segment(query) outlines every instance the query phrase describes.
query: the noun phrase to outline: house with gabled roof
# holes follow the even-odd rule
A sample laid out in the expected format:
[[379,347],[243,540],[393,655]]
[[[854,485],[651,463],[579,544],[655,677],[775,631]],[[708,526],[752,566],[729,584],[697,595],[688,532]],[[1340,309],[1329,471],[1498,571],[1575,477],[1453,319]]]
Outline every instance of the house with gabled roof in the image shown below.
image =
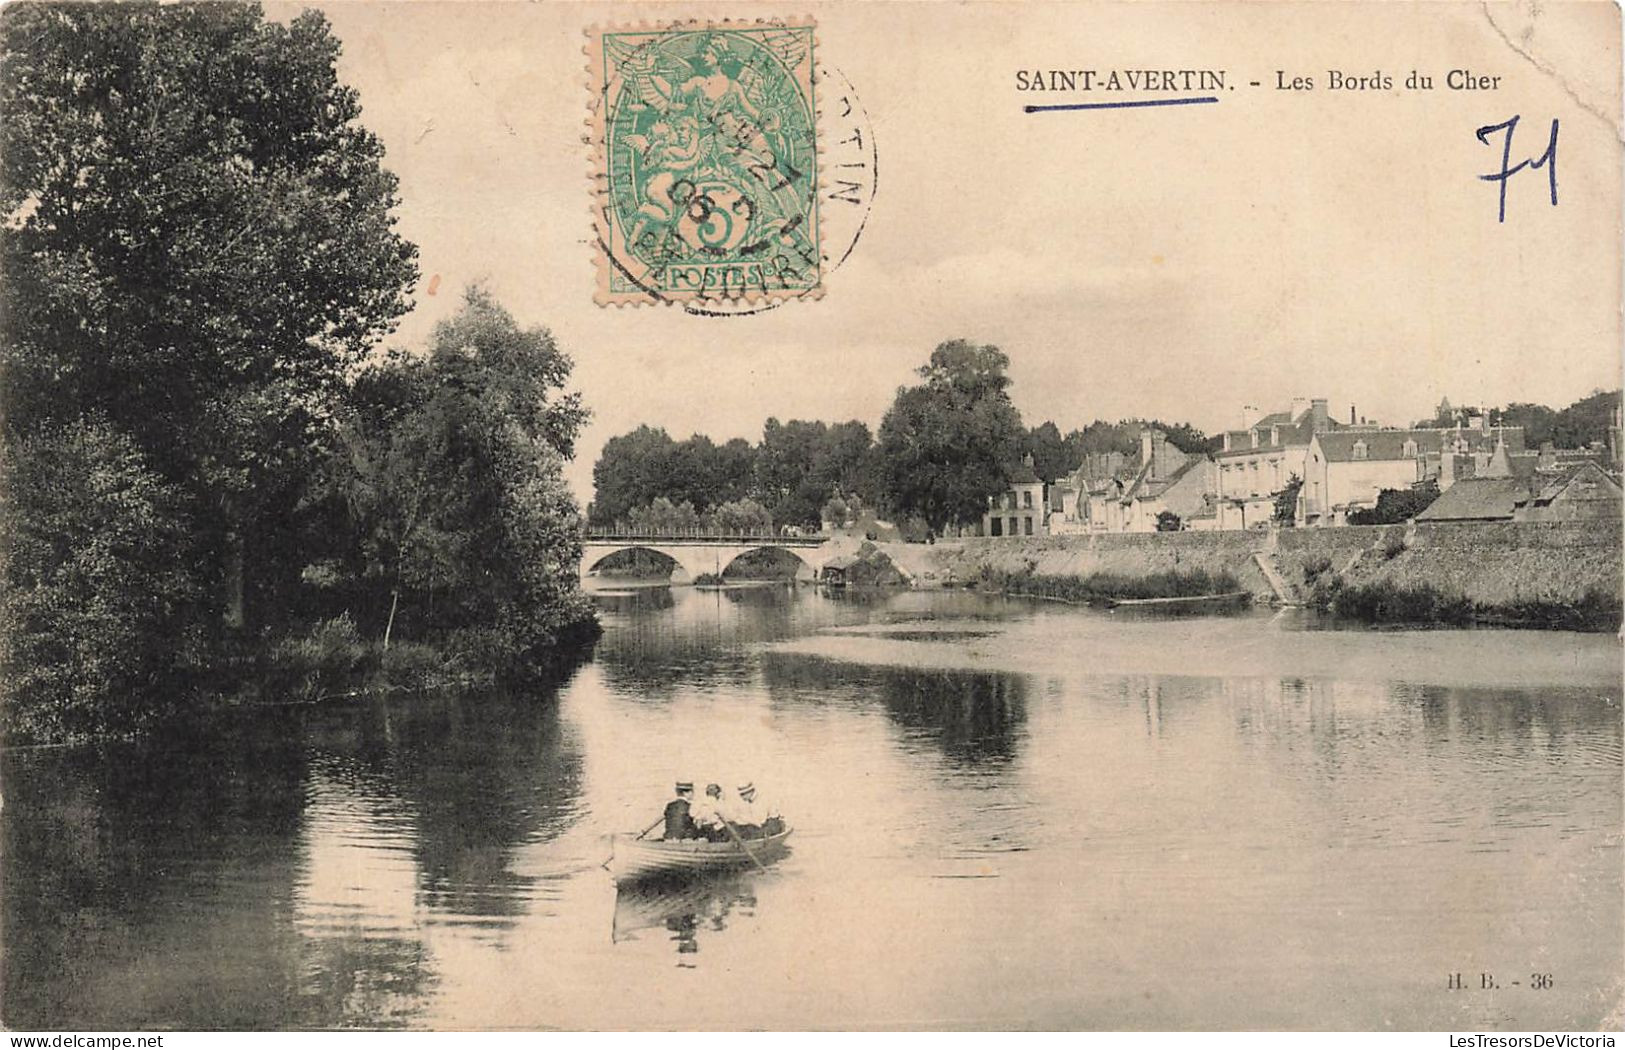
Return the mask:
[[1474,473],[1483,477],[1498,449],[1503,459],[1490,476],[1511,475],[1510,459],[1517,453],[1520,466],[1532,470],[1533,460],[1524,455],[1522,427],[1434,428],[1391,429],[1353,426],[1315,435],[1306,458],[1303,490],[1300,495],[1298,523],[1304,525],[1343,525],[1352,511],[1374,507],[1383,489],[1403,490],[1430,477],[1429,464],[1466,456],[1485,465]]
[[1593,461],[1582,461],[1553,477],[1553,472],[1517,471],[1499,451],[1481,475],[1460,479],[1416,517],[1421,522],[1573,521],[1580,520],[1618,522],[1622,515],[1622,492],[1620,484]]
[[1622,488],[1619,482],[1594,461],[1583,461],[1564,477],[1546,479],[1537,474],[1535,480],[1546,482],[1515,510],[1516,521],[1572,521],[1576,520],[1619,521],[1622,516]]
[[1275,498],[1289,483],[1293,476],[1304,477],[1304,463],[1314,434],[1342,427],[1329,415],[1327,399],[1295,400],[1290,410],[1267,414],[1246,429],[1223,433],[1223,446],[1213,457],[1216,464],[1215,501],[1216,529],[1242,529],[1267,526],[1275,513]]

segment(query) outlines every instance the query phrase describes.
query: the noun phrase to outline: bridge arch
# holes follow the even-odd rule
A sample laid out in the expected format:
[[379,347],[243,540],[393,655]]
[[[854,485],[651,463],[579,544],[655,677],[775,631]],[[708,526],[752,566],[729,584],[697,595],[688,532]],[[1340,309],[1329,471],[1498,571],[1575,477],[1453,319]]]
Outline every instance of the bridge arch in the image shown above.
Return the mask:
[[797,565],[793,575],[798,580],[814,580],[817,574],[817,567],[808,557],[806,552],[780,545],[760,545],[753,547],[747,547],[732,555],[717,574],[725,577],[728,569],[741,559],[762,551],[773,551],[782,552],[782,556],[792,559]]
[[638,552],[655,556],[663,560],[667,566],[667,573],[676,583],[678,574],[688,576],[680,560],[670,552],[659,549],[658,545],[650,544],[627,544],[609,548],[584,550],[581,568],[581,576],[596,576],[605,562],[627,553]]

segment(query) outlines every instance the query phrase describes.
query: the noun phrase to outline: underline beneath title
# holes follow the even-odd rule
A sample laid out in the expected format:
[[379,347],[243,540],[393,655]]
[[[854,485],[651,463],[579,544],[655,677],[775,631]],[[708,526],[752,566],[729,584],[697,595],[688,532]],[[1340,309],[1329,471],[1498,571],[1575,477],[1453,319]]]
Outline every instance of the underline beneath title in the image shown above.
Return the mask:
[[1220,100],[1216,95],[1185,98],[1108,102],[1043,105],[1024,105],[1023,112],[1030,113],[1065,111],[1118,109],[1160,107],[1216,103]]

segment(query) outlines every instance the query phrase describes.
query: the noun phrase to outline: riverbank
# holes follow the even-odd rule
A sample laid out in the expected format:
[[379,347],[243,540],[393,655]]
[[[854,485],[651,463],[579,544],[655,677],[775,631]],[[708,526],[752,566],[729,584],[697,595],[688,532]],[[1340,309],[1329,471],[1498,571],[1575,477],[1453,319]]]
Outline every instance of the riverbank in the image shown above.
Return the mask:
[[1620,628],[1622,551],[1618,525],[1608,522],[1558,523],[1447,523],[1237,532],[1195,532],[966,539],[930,545],[883,545],[896,562],[909,565],[918,586],[961,586],[984,580],[1017,594],[1026,579],[1072,579],[1080,589],[1098,590],[1089,580],[1113,580],[1130,589],[1161,586],[1156,581],[1226,577],[1260,603],[1315,606],[1370,623],[1478,624],[1608,632]]
[[1109,604],[1120,601],[1172,600],[1246,592],[1230,573],[1211,573],[1199,569],[1185,572],[1165,572],[1140,576],[1131,576],[1109,573],[1097,573],[1082,577],[1062,575],[1034,574],[1000,575],[989,573],[976,582],[978,586],[1020,596],[1038,597],[1083,605]]

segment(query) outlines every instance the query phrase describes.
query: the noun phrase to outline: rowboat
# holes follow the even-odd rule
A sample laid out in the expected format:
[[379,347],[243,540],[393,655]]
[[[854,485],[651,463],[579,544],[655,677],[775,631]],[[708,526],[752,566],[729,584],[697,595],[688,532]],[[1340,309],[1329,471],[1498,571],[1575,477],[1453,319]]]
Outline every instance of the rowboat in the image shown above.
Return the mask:
[[783,853],[785,841],[794,829],[787,828],[771,837],[746,839],[749,855],[734,841],[718,842],[697,839],[667,840],[638,839],[629,835],[617,835],[612,838],[612,853],[608,865],[618,883],[660,876],[688,876],[732,870],[752,865],[752,854],[759,863],[765,863]]

